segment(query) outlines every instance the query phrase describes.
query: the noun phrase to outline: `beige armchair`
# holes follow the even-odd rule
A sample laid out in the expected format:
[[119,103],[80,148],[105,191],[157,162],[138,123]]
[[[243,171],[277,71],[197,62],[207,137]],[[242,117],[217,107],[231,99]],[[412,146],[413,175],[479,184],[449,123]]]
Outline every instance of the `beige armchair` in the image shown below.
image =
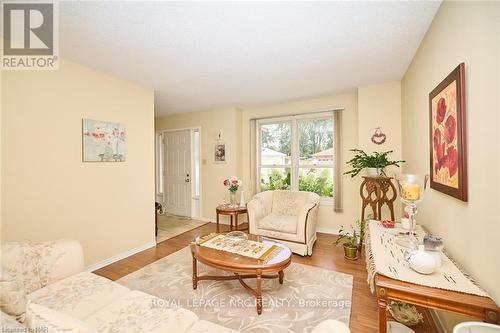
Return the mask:
[[295,191],[280,191],[267,191],[259,193],[248,203],[247,207],[249,223],[249,232],[251,233],[278,240],[288,245],[292,252],[302,255],[311,255],[313,246],[317,238],[316,234],[317,214],[319,206],[320,197],[316,194],[311,192]]

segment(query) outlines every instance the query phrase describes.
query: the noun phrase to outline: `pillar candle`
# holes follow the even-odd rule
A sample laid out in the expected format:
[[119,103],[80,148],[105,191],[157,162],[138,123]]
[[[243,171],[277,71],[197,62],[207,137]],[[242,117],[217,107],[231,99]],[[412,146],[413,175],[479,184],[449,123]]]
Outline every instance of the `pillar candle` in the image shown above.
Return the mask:
[[415,201],[419,199],[420,195],[420,186],[417,184],[404,184],[402,187],[402,198],[406,200],[413,201]]

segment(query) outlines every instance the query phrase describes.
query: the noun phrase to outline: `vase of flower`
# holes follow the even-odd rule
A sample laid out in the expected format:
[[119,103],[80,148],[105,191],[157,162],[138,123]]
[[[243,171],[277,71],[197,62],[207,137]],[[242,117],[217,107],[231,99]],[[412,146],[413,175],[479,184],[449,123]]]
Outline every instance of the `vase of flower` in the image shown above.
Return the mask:
[[229,208],[233,208],[237,207],[236,198],[236,193],[238,189],[242,184],[241,180],[234,176],[231,177],[227,179],[225,179],[223,183],[225,187],[229,190],[230,194],[230,203]]
[[235,207],[237,206],[236,201],[236,192],[234,192],[230,191],[230,207]]

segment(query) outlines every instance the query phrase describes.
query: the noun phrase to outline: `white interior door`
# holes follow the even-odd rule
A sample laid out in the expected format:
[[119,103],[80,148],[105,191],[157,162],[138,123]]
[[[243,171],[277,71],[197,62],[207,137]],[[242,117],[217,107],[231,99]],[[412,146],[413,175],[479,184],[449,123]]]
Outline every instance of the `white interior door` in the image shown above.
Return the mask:
[[164,132],[164,147],[165,151],[164,156],[164,174],[165,186],[164,190],[165,196],[164,202],[166,212],[177,215],[186,216],[191,216],[191,137],[191,130],[180,130]]

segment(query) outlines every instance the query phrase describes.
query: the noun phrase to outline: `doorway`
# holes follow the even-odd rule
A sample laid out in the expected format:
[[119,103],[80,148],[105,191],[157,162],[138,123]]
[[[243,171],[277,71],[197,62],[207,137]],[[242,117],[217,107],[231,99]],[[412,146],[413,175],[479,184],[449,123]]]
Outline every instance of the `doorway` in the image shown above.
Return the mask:
[[164,213],[180,217],[189,218],[200,218],[201,197],[200,183],[200,151],[201,143],[200,128],[187,128],[185,129],[166,130],[157,132],[156,145],[156,201],[162,204]]

